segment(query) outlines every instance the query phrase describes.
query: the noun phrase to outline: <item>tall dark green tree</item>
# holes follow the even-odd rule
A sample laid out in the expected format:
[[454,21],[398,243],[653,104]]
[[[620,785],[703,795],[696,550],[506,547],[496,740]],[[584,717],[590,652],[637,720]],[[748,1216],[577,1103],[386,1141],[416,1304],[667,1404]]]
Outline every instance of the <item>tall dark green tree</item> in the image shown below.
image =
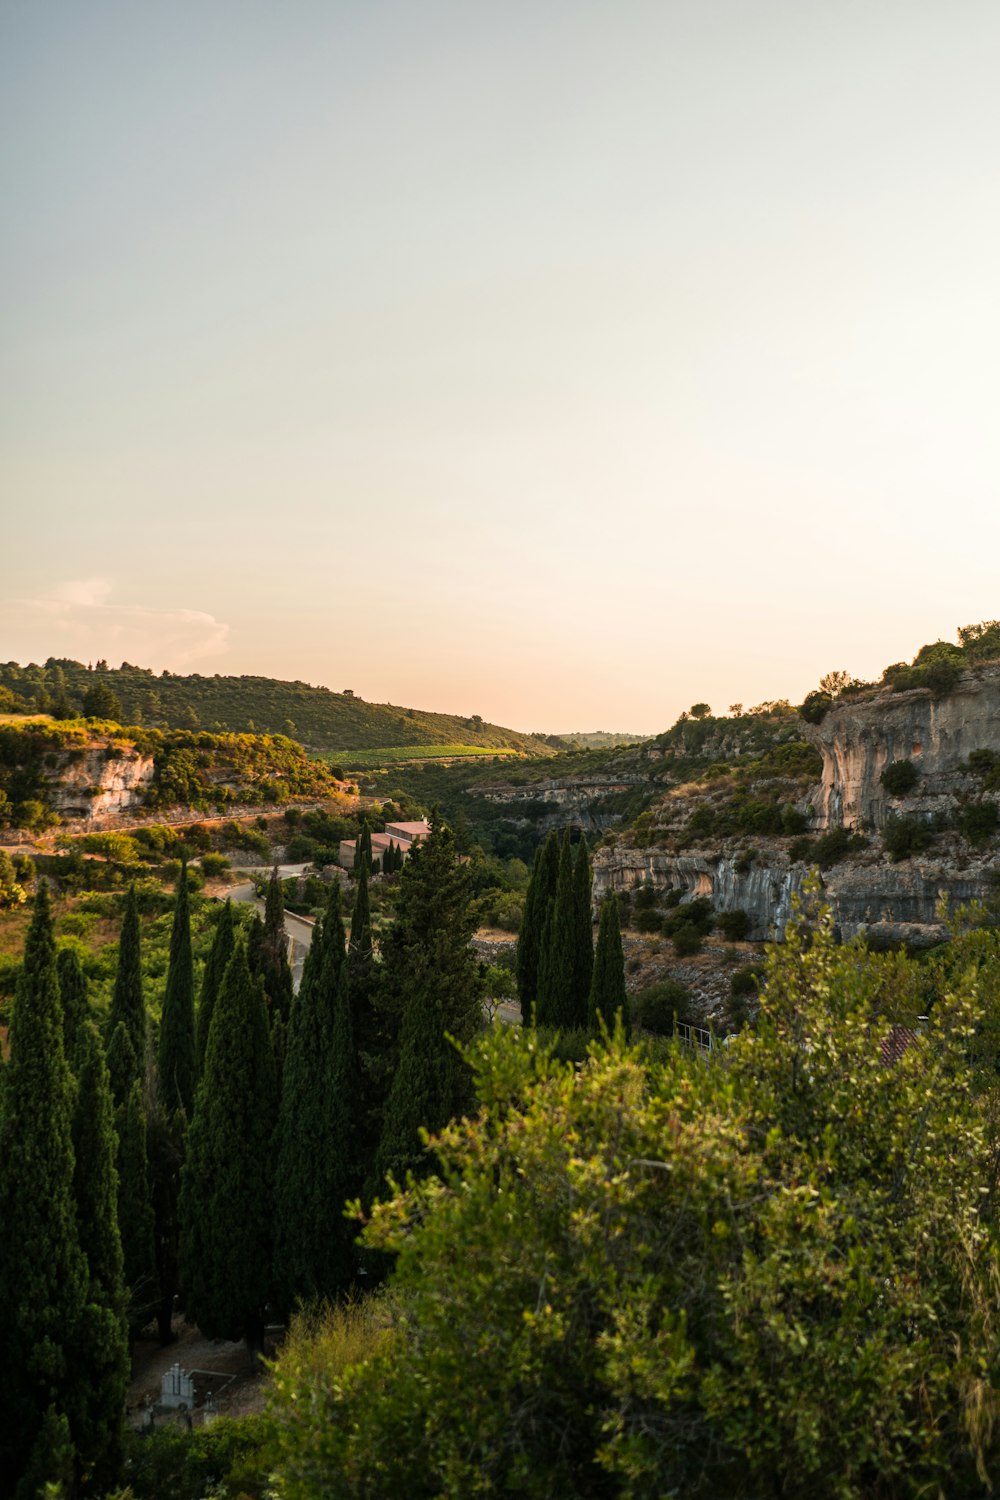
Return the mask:
[[118,1222],[117,1140],[107,1066],[95,1025],[85,1022],[77,1049],[79,1064],[73,1131],[75,1158],[74,1188],[80,1244],[88,1265],[88,1292],[82,1320],[75,1334],[75,1363],[86,1375],[77,1388],[76,1442],[86,1489],[101,1493],[114,1484],[120,1468],[125,1394],[130,1373],[122,1251]]
[[266,897],[263,935],[258,956],[259,972],[263,980],[270,1016],[280,1016],[284,1022],[292,1009],[293,978],[288,956],[288,943],[284,928],[285,909],[282,885],[275,866],[268,887]]
[[219,989],[235,945],[236,929],[236,919],[231,901],[227,899],[218,916],[212,943],[203,973],[197,1021],[196,1044],[198,1070],[200,1075],[203,1064],[212,1013]]
[[74,1156],[72,1138],[74,1086],[65,1055],[51,910],[47,886],[40,882],[14,1003],[0,1123],[0,1344],[0,1494],[11,1495],[34,1459],[34,1470],[46,1460],[38,1445],[44,1424],[67,1418],[74,1444],[79,1436],[77,1385],[81,1375],[72,1353],[83,1320],[88,1288],[87,1263],[80,1247],[74,1191]]
[[561,845],[555,897],[550,909],[543,933],[538,982],[537,1019],[539,1025],[574,1028],[585,1023],[586,997],[579,1003],[576,991],[578,926],[577,921],[577,893],[572,848],[566,836]]
[[392,1019],[378,1004],[379,968],[375,961],[367,868],[362,868],[357,876],[346,964],[346,983],[351,1022],[351,1033],[359,1065],[356,1127],[362,1178],[366,1183],[371,1173],[381,1132],[382,1113],[390,1085],[396,1053],[396,1035]]
[[342,1212],[345,1201],[359,1191],[358,1062],[352,1033],[339,888],[334,885],[327,913],[315,930],[310,950],[311,960],[292,1010],[279,1118],[275,1211],[275,1278],[280,1304],[289,1310],[297,1300],[337,1297],[353,1280],[353,1228]]
[[582,835],[576,846],[574,865],[574,966],[573,989],[574,1013],[578,1018],[577,1025],[586,1025],[588,1004],[594,961],[594,951],[591,897],[591,875],[588,846]]
[[180,1265],[188,1315],[208,1337],[245,1338],[251,1351],[262,1350],[265,1308],[271,1289],[273,1143],[278,1107],[275,1075],[262,982],[250,973],[244,941],[239,938],[214,1007],[197,1103],[189,1134],[179,1202],[180,1232]]
[[353,870],[356,876],[363,867],[370,874],[372,870],[372,854],[371,831],[367,819],[364,818],[359,835],[355,843]]
[[559,840],[554,831],[536,851],[531,877],[526,894],[524,911],[517,944],[516,969],[522,1016],[528,1022],[538,998],[538,979],[545,927],[554,900],[559,866]]
[[116,975],[108,1021],[107,1036],[112,1036],[119,1021],[126,1026],[140,1069],[145,1070],[147,1036],[147,1022],[142,979],[139,913],[136,889],[134,883],[128,889],[119,941]]
[[482,988],[476,957],[469,943],[475,926],[468,867],[459,863],[451,831],[434,815],[429,837],[414,849],[401,874],[394,919],[382,944],[382,1010],[398,1040],[397,1061],[387,1099],[375,1168],[376,1187],[388,1172],[426,1171],[429,1159],[420,1139],[421,1127],[436,1132],[471,1103],[471,1076],[451,1037],[460,1045],[470,1040],[483,1025]]
[[610,1030],[614,1028],[616,1014],[621,1013],[626,1036],[630,1035],[631,1021],[625,982],[625,971],[617,896],[612,891],[602,902],[598,935],[588,1007],[588,1024],[592,1030],[597,1031],[601,1019]]
[[62,947],[57,954],[57,974],[63,1014],[64,1045],[67,1062],[75,1076],[79,1074],[85,1029],[90,1019],[90,1008],[87,983],[76,950]]
[[161,1016],[157,1075],[159,1095],[168,1116],[179,1110],[190,1120],[193,1109],[196,1074],[194,983],[187,870],[186,862],[182,862],[181,871],[177,882],[166,984]]

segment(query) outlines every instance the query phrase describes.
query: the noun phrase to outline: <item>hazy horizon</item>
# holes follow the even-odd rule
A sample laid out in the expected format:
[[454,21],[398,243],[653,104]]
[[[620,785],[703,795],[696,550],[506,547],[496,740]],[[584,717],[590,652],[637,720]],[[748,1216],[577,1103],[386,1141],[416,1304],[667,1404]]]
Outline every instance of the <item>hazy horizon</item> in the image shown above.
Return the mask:
[[125,659],[153,669],[269,675],[352,689],[368,700],[482,716],[511,728],[656,733],[692,703],[800,699],[833,667],[867,678],[966,623],[999,615],[997,545],[1000,541],[1000,212],[994,158],[1000,131],[1000,10],[985,0],[818,8],[781,0],[654,0],[499,7],[339,3],[53,4],[0,10],[0,153],[6,231],[0,242],[0,501],[3,517],[0,659]]

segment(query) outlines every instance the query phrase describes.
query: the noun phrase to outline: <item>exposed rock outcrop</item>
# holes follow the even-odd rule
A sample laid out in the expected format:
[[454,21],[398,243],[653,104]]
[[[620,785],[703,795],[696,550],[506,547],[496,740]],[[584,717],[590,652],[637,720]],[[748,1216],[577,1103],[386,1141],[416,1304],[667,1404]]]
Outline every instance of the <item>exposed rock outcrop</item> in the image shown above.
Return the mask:
[[838,826],[880,830],[893,812],[899,812],[901,804],[887,794],[879,779],[886,766],[895,761],[911,760],[922,778],[906,801],[906,811],[924,816],[952,810],[969,785],[960,768],[974,749],[1000,749],[1000,665],[965,674],[947,695],[935,697],[925,688],[897,694],[888,691],[868,700],[840,700],[817,725],[805,725],[805,732],[823,756],[822,780],[813,800],[816,827],[825,829]]
[[[589,836],[601,834],[618,821],[618,812],[605,800],[614,795],[626,793],[644,781],[640,776],[622,777],[599,776],[587,778],[570,778],[520,785],[485,787],[477,790],[476,795],[487,801],[510,808],[511,822],[528,821],[529,815],[543,836],[551,829],[573,824]],[[544,804],[545,810],[537,817],[538,804]],[[525,809],[519,819],[519,808]]]
[[50,752],[46,759],[45,773],[49,786],[49,801],[52,808],[63,820],[93,821],[106,815],[129,812],[142,806],[145,794],[152,783],[154,774],[154,758],[113,744],[84,749]]

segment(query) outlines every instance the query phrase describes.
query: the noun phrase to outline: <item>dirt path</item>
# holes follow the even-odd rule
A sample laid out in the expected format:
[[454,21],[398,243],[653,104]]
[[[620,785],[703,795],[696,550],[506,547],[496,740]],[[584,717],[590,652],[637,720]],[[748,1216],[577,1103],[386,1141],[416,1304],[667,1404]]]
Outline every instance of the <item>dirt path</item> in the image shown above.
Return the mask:
[[197,1329],[178,1318],[174,1321],[175,1342],[162,1349],[156,1339],[138,1339],[133,1348],[132,1373],[127,1395],[128,1422],[137,1426],[147,1401],[154,1403],[160,1399],[162,1376],[178,1362],[186,1372],[203,1371],[232,1376],[232,1380],[215,1398],[216,1410],[223,1415],[240,1416],[258,1413],[263,1409],[265,1391],[269,1378],[268,1371],[252,1360],[244,1343],[205,1339]]

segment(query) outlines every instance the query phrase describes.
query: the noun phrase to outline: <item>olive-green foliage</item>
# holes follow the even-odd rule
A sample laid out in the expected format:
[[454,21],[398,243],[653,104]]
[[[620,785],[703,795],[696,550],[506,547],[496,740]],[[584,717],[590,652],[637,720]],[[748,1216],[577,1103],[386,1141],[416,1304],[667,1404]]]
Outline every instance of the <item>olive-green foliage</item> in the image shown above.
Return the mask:
[[958,827],[963,836],[973,844],[980,845],[987,843],[995,835],[1000,824],[1000,810],[995,802],[987,800],[969,802],[960,812],[958,818]]
[[49,1409],[68,1419],[74,1444],[82,1434],[79,1381],[85,1373],[74,1357],[87,1302],[88,1270],[78,1237],[72,1135],[74,1084],[64,1055],[63,1028],[48,888],[41,884],[26,945],[10,1029],[10,1059],[4,1071],[0,1125],[0,1312],[0,1411],[0,1494],[11,1494],[28,1461]]
[[[156,1265],[154,1243],[155,1226],[148,1152],[147,1118],[141,1083],[136,1078],[124,1100],[115,1110],[115,1124],[118,1143],[117,1160],[118,1182],[117,1211],[123,1258],[123,1280],[128,1301],[128,1316],[134,1330],[145,1326],[156,1304]],[[123,1025],[119,1035],[126,1037]]]
[[179,1205],[181,1278],[186,1294],[188,1315],[208,1337],[245,1338],[251,1347],[259,1347],[263,1336],[264,1308],[270,1292],[273,1163],[272,1149],[277,1113],[276,1081],[262,986],[250,973],[244,941],[238,940],[214,1007],[194,1117],[187,1136],[187,1158],[182,1176]]
[[594,945],[591,900],[591,875],[587,839],[581,835],[576,847],[573,874],[573,990],[576,1003],[574,1009],[574,1022],[586,1025],[588,1021],[588,1007],[594,961]]
[[1000,754],[987,748],[979,748],[971,752],[968,758],[967,770],[979,778],[983,791],[1000,791]]
[[756,996],[759,991],[759,981],[764,971],[761,965],[745,965],[735,970],[731,976],[730,985],[730,995],[734,998],[742,998]]
[[180,1109],[190,1121],[193,1108],[197,1068],[195,1036],[194,979],[186,865],[182,867],[181,877],[177,882],[167,978],[161,1016],[157,1075],[160,1099],[168,1115]]
[[730,942],[735,942],[745,940],[751,927],[750,919],[745,910],[736,909],[729,911],[718,913],[715,918],[715,925],[723,937]]
[[267,1447],[268,1427],[258,1416],[238,1419],[224,1418],[190,1432],[175,1426],[165,1426],[147,1435],[130,1434],[126,1442],[128,1500],[203,1500],[210,1494],[214,1500],[263,1500],[269,1492]]
[[451,830],[439,820],[433,818],[431,835],[414,849],[401,872],[394,920],[382,944],[381,1004],[398,1039],[398,1057],[386,1103],[374,1175],[380,1183],[389,1171],[401,1177],[407,1169],[425,1171],[431,1163],[419,1132],[439,1130],[472,1100],[469,1067],[455,1047],[467,1044],[484,1025],[477,960],[469,944],[474,926],[467,868],[459,862]]
[[588,1026],[595,1031],[602,1021],[610,1029],[614,1027],[616,1017],[620,1012],[626,1036],[630,1033],[630,1008],[625,987],[624,964],[617,899],[613,891],[602,902],[597,943],[588,1002]]
[[789,857],[792,862],[815,864],[821,871],[830,868],[857,850],[867,847],[869,841],[865,836],[843,827],[836,827],[816,838],[803,837],[793,841],[789,848]]
[[881,773],[880,782],[891,797],[902,797],[912,790],[919,780],[919,771],[910,759],[902,759],[888,763]]
[[899,862],[927,849],[934,840],[934,826],[931,822],[917,817],[907,816],[894,816],[887,820],[882,832],[883,847],[893,863]]
[[927,1029],[894,1064],[882,1059],[888,1008],[912,999],[914,965],[835,945],[827,916],[771,951],[758,1028],[732,1041],[723,1064],[701,1061],[672,1046],[650,1056],[616,1041],[596,1045],[583,1068],[555,1063],[533,1035],[499,1028],[474,1053],[480,1110],[440,1134],[441,1181],[419,1181],[375,1212],[366,1240],[399,1256],[391,1293],[399,1313],[386,1344],[333,1369],[300,1345],[275,1378],[276,1475],[281,1500],[397,1495],[414,1498],[515,1493],[524,1497],[811,1496],[821,1500],[983,1495],[1000,1459],[1000,1401],[990,1374],[1000,1353],[996,1308],[998,1264],[992,1229],[996,1161],[969,1073],[969,1039],[1000,988],[996,935],[986,934],[976,955],[958,952]]
[[669,1036],[673,1034],[676,1020],[687,1019],[690,996],[686,987],[676,980],[661,980],[645,988],[636,995],[633,1002],[633,1012],[638,1025],[648,1031],[660,1036]]

